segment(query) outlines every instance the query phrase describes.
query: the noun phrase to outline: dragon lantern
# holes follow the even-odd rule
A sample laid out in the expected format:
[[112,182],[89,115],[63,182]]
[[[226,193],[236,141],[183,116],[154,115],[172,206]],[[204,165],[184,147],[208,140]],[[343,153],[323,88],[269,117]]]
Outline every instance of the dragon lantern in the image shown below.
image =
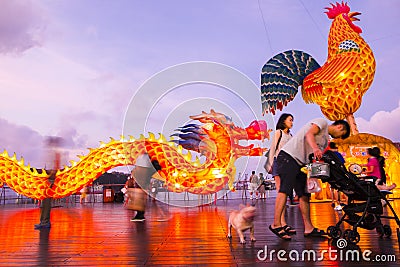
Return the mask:
[[[57,171],[54,183],[51,187],[48,179],[48,175],[45,170],[39,170],[24,165],[24,159],[18,160],[14,154],[11,158],[6,151],[0,154],[0,185],[6,184],[16,192],[33,199],[56,198],[62,198],[78,192],[85,186],[89,185],[102,174],[112,168],[124,165],[134,165],[137,157],[147,152],[152,160],[158,160],[163,169],[159,173],[158,179],[162,179],[169,190],[175,192],[188,192],[196,194],[210,194],[218,191],[228,184],[232,190],[235,173],[234,161],[243,156],[261,156],[266,150],[253,145],[245,146],[239,145],[239,140],[258,140],[269,139],[270,130],[268,130],[265,121],[254,121],[246,129],[235,126],[229,118],[222,114],[211,110],[212,112],[190,117],[202,123],[201,125],[193,124],[180,128],[179,139],[168,141],[161,135],[158,139],[151,132],[147,138],[142,135],[139,139],[122,137],[118,140],[112,139],[107,143],[102,142],[98,148],[92,150],[85,156],[80,156],[80,161],[76,162],[72,161],[70,166],[66,166],[62,169]],[[191,153],[183,154],[183,148],[203,153],[206,157],[204,164],[197,158],[193,162]],[[198,142],[193,142],[195,137]],[[189,140],[189,134],[193,140]]]

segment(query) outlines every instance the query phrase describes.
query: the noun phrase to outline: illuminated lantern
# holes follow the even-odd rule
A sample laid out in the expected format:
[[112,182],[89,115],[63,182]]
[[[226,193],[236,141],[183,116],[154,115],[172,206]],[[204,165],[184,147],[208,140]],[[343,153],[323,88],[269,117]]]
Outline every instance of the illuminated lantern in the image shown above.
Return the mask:
[[263,67],[261,77],[261,100],[264,112],[270,112],[274,114],[277,109],[281,110],[297,95],[298,87],[302,85],[302,96],[306,103],[312,102],[319,105],[323,114],[331,121],[342,119],[347,119],[351,126],[353,135],[358,133],[353,114],[357,111],[361,104],[363,96],[373,82],[376,64],[372,50],[360,35],[362,30],[352,22],[357,20],[358,12],[351,12],[347,3],[341,2],[328,8],[326,13],[329,19],[333,19],[328,38],[328,58],[322,67],[309,55],[303,51],[289,50],[272,57]]
[[137,157],[147,152],[151,159],[159,162],[162,168],[158,176],[171,192],[188,192],[196,194],[208,194],[218,192],[227,184],[232,188],[235,175],[235,169],[234,162],[241,156],[261,156],[265,149],[239,145],[239,140],[261,140],[268,137],[271,130],[267,130],[266,122],[254,122],[246,129],[235,126],[225,115],[212,110],[209,114],[204,112],[200,115],[191,117],[195,120],[199,120],[203,124],[197,127],[202,131],[201,136],[203,142],[199,142],[197,148],[192,150],[200,151],[208,157],[202,165],[197,158],[193,163],[190,151],[187,155],[182,153],[184,147],[188,148],[190,142],[185,143],[183,139],[170,141],[166,141],[164,135],[157,138],[150,132],[148,138],[142,136],[138,139],[131,138],[127,139],[123,137],[119,140],[112,139],[107,143],[101,143],[98,148],[90,150],[86,156],[80,156],[80,162],[71,162],[71,166],[67,166],[63,169],[57,171],[56,178],[51,188],[47,179],[48,175],[45,171],[39,172],[29,166],[25,166],[23,160],[18,161],[15,155],[11,158],[6,151],[0,154],[0,184],[5,183],[11,188],[18,193],[34,199],[55,198],[62,198],[78,192],[84,187],[93,183],[100,175],[113,168],[125,165],[134,165]]

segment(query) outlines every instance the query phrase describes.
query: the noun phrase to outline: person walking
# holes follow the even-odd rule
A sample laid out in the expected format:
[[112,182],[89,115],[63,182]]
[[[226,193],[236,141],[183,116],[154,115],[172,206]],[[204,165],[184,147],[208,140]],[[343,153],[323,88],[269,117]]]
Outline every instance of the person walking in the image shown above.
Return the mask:
[[[61,163],[61,154],[59,148],[62,143],[62,139],[59,137],[47,137],[46,141],[47,151],[48,157],[46,167],[46,171],[48,174],[49,187],[51,188],[55,180],[57,171],[60,167]],[[51,228],[51,224],[50,217],[51,212],[52,198],[46,198],[42,200],[42,205],[40,215],[40,223],[34,225],[34,229],[38,230],[47,228]]]
[[[283,113],[279,118],[276,127],[275,135],[274,136],[269,153],[268,159],[265,165],[266,171],[271,174],[274,178],[276,184],[276,188],[279,193],[280,186],[280,179],[279,174],[277,170],[277,157],[282,148],[292,137],[292,135],[290,131],[293,126],[294,118],[292,114],[287,113]],[[286,223],[285,213],[286,215],[286,205],[281,216],[281,224],[285,231],[291,235],[296,234],[296,231],[290,226]],[[288,195],[290,200],[290,205],[295,205],[293,197],[293,191]]]
[[[149,155],[146,153],[139,156],[136,160],[135,167],[132,172],[132,176],[136,182],[141,188],[139,192],[135,192],[139,195],[137,197],[141,199],[145,197],[145,190],[149,188],[150,183],[152,176],[158,171],[162,169],[158,161],[156,160],[151,161]],[[145,202],[143,199],[143,205],[140,205],[140,207],[137,207],[137,212],[135,216],[130,221],[145,221],[144,213],[145,215]]]

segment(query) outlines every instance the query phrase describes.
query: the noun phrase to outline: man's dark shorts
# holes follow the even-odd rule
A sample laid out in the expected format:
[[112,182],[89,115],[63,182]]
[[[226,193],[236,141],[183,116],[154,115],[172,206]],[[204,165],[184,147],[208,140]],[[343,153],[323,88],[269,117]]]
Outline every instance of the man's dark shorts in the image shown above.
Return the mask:
[[307,175],[301,171],[302,166],[297,163],[294,158],[284,151],[280,151],[277,157],[277,167],[280,178],[280,187],[279,192],[289,195],[293,192],[293,188],[298,197],[305,196],[310,196],[311,194],[305,192],[306,185],[307,179]]

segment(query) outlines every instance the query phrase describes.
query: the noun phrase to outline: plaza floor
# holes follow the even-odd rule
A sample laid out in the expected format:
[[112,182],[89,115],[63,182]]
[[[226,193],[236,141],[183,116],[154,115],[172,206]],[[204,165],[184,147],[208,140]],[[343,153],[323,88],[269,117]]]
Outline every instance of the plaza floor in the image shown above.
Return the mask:
[[[287,208],[288,221],[297,231],[290,242],[281,240],[268,230],[268,225],[272,223],[275,197],[268,198],[255,201],[240,198],[220,199],[211,205],[189,208],[170,206],[160,202],[148,202],[145,222],[130,222],[133,212],[125,208],[122,203],[75,203],[52,209],[51,217],[52,227],[48,230],[34,230],[33,225],[38,222],[40,210],[35,204],[12,204],[0,205],[0,266],[138,266],[142,265],[153,266],[188,266],[192,265],[203,266],[251,266],[266,265],[275,266],[279,265],[290,266],[350,266],[354,265],[389,266],[396,266],[400,263],[399,244],[396,233],[397,226],[394,220],[384,220],[390,226],[394,234],[390,237],[379,238],[375,230],[358,229],[362,240],[356,245],[348,245],[342,249],[338,249],[337,241],[329,238],[304,238],[303,233],[303,224],[300,209],[296,205]],[[246,232],[247,244],[241,245],[235,231],[231,240],[227,239],[227,224],[229,213],[243,204],[255,204],[257,211],[255,222],[255,234],[257,241],[253,243],[249,241],[249,232]],[[338,221],[342,212],[334,211],[329,202],[311,203],[311,218],[316,227],[324,229]],[[344,258],[347,250],[359,251],[360,259]],[[400,200],[393,200],[392,204],[396,210],[400,212]],[[316,259],[306,258],[310,251],[315,252]],[[362,255],[368,252],[370,261],[363,260]],[[343,229],[350,228],[345,223]],[[331,255],[323,252],[331,250]]]

